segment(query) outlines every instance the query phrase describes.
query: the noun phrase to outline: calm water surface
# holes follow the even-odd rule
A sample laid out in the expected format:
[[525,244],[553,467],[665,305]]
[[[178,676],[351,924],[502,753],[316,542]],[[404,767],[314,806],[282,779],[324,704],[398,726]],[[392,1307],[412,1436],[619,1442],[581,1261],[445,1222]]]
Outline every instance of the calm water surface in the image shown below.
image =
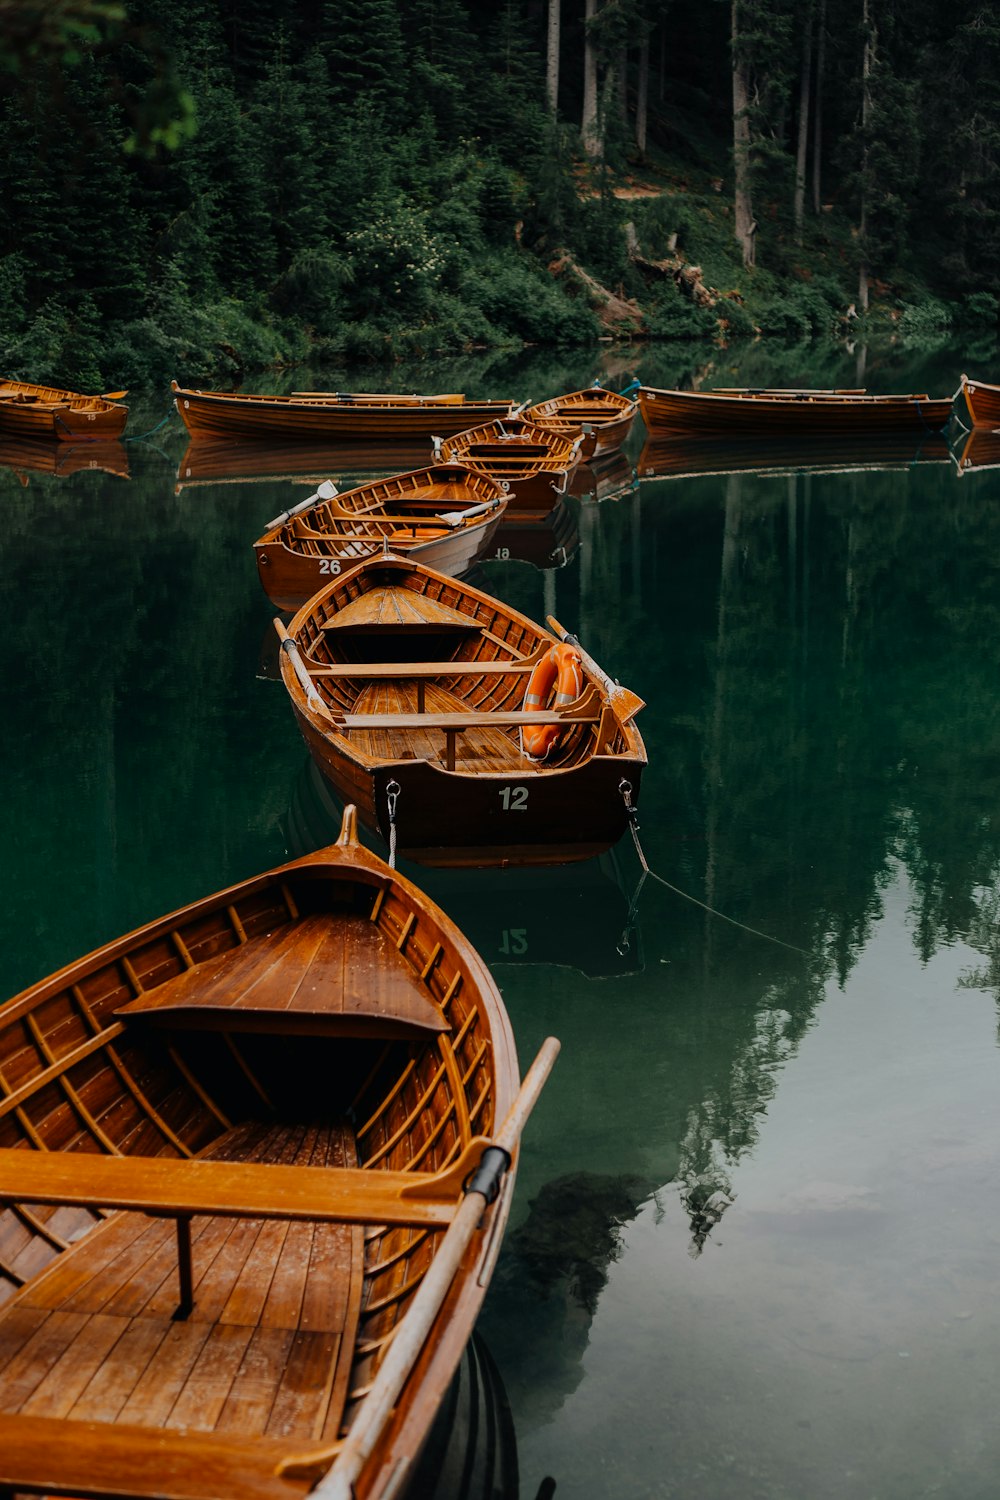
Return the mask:
[[[538,619],[549,609],[648,704],[640,720],[649,752],[639,835],[651,869],[693,901],[649,878],[630,907],[642,869],[629,840],[602,862],[550,872],[419,876],[479,946],[501,985],[525,1066],[546,1033],[560,1036],[564,1050],[526,1136],[510,1231],[480,1325],[511,1402],[524,1500],[550,1475],[561,1497],[691,1497],[707,1500],[984,1500],[997,1494],[996,1364],[1000,1341],[1000,1133],[997,998],[1000,985],[1000,713],[995,662],[1000,603],[1000,468],[959,472],[947,449],[933,443],[890,454],[771,455],[772,470],[720,451],[707,474],[642,479],[616,498],[572,500],[553,569],[543,546],[513,537],[508,558],[481,564],[474,580]],[[268,518],[308,490],[287,481],[184,484],[186,440],[175,419],[126,447],[129,478],[97,470],[55,476],[0,460],[5,732],[0,749],[4,818],[0,961],[5,995],[129,927],[330,838],[336,811],[311,769],[274,668],[269,606],[259,588],[250,544]],[[400,373],[399,388],[443,386],[541,399],[605,373],[665,385],[684,378],[688,353],[630,363],[551,360]],[[767,369],[761,349],[718,357],[714,383],[855,384],[858,356],[790,354]],[[869,388],[951,391],[968,360],[961,352],[867,361]],[[130,432],[153,429],[169,409],[160,393],[134,404]],[[629,447],[630,467],[642,463],[642,431]]]

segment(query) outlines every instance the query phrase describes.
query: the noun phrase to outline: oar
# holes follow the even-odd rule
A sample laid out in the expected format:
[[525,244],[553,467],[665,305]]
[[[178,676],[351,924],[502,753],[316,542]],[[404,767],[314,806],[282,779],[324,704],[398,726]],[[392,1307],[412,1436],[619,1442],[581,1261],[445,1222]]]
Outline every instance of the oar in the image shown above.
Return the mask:
[[[455,1278],[469,1244],[481,1222],[484,1204],[494,1199],[526,1123],[559,1052],[560,1042],[551,1036],[542,1045],[498,1134],[484,1150],[480,1167],[471,1178],[462,1201],[394,1336],[380,1367],[344,1442],[338,1446],[332,1468],[309,1493],[316,1500],[353,1500],[355,1482],[375,1448]],[[287,1477],[309,1477],[330,1457],[330,1450],[321,1450],[281,1464],[278,1473]]]
[[281,643],[281,648],[286,654],[305,693],[308,707],[331,723],[336,726],[337,720],[324,701],[317,689],[302,659],[297,642],[289,634],[280,618],[275,617],[273,622]]
[[500,501],[495,499],[490,501],[471,506],[463,510],[441,513],[435,518],[450,528],[459,527],[467,520],[487,514],[496,509]]
[[338,495],[339,491],[332,481],[326,480],[321,483],[316,492],[296,505],[282,512],[277,517],[266,523],[265,530],[269,530],[284,524],[295,516],[300,514],[322,501],[330,500]]
[[128,389],[125,390],[102,393],[101,398],[108,401],[118,401],[122,399],[128,394]]
[[562,641],[575,647],[579,652],[585,666],[602,684],[617,715],[622,723],[628,722],[645,706],[645,702],[636,694],[613,680],[585,650],[576,636],[569,632],[551,615],[546,615],[547,623],[555,635]]

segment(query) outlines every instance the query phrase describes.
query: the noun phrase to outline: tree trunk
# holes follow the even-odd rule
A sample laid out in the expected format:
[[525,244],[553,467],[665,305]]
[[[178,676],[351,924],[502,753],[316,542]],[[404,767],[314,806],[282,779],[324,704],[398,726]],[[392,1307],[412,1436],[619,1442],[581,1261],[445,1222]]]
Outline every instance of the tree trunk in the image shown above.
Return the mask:
[[868,136],[872,107],[872,94],[871,77],[874,66],[877,41],[877,34],[872,24],[870,0],[864,0],[863,7],[864,46],[862,68],[862,116],[861,198],[859,232],[860,262],[859,266],[858,305],[859,312],[864,313],[869,307],[869,281],[870,271],[866,246],[869,166]]
[[561,0],[549,0],[548,7],[547,60],[547,95],[550,112],[555,119],[557,115],[558,105],[560,54],[560,14]]
[[812,60],[813,6],[809,3],[803,37],[801,66],[797,150],[794,201],[794,222],[797,241],[801,245],[803,225],[806,184],[806,170],[810,106],[810,92]]
[[826,25],[826,12],[827,0],[819,0],[819,9],[817,27],[816,69],[813,144],[813,211],[818,215],[821,210],[821,154],[822,132],[822,93],[825,59]]
[[[602,154],[598,115],[597,51],[590,34],[586,29],[584,49],[584,85],[582,122],[581,131],[584,147],[589,156],[599,158]],[[585,0],[585,24],[596,18],[599,0]]]
[[645,156],[647,129],[649,69],[650,59],[649,39],[647,35],[641,44],[638,67],[635,127],[635,139],[640,155]]
[[755,262],[755,237],[757,228],[752,209],[750,181],[750,162],[749,79],[745,60],[742,56],[738,20],[739,0],[732,0],[732,73],[734,152],[734,199],[735,235],[741,247],[744,266],[751,267]]

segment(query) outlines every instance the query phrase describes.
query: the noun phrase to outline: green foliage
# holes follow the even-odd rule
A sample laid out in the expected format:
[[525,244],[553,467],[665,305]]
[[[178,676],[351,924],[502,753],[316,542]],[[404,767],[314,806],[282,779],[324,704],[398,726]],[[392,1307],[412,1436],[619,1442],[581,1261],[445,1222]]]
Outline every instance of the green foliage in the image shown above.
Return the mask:
[[[706,338],[714,332],[717,326],[716,316],[712,310],[697,306],[680,292],[671,279],[663,283],[653,298],[647,314],[647,325],[650,336],[659,339],[689,339]],[[752,324],[745,331],[752,332]]]

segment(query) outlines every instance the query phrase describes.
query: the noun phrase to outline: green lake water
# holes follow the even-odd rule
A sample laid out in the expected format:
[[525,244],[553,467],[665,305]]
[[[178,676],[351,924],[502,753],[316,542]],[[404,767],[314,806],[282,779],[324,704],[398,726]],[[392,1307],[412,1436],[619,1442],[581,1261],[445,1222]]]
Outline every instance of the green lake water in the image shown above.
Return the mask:
[[[629,838],[602,861],[550,871],[426,875],[427,889],[454,915],[495,970],[526,1066],[546,1034],[560,1036],[564,1049],[525,1137],[509,1233],[479,1326],[511,1403],[523,1500],[554,1479],[558,1497],[694,1497],[704,1500],[993,1500],[1000,1470],[995,1378],[1000,1347],[1000,1051],[998,1045],[1000,861],[1000,467],[959,470],[964,434],[884,453],[771,454],[772,470],[720,446],[703,474],[630,480],[644,447],[637,430],[620,494],[572,500],[559,568],[507,557],[479,564],[473,580],[538,620],[552,610],[609,672],[646,699],[639,722],[650,754],[640,802],[641,846],[654,873],[632,902],[642,868]],[[269,518],[309,490],[301,480],[184,484],[186,439],[162,392],[132,402],[127,478],[97,469],[58,476],[0,459],[4,855],[0,880],[0,992],[6,995],[138,923],[330,839],[337,812],[311,767],[274,668],[272,611],[258,584],[251,544]],[[538,400],[599,378],[684,382],[706,355],[640,351],[572,360],[536,352],[516,360],[337,376],[338,387],[452,388]],[[948,394],[962,371],[1000,380],[961,349],[875,356],[754,347],[715,354],[706,384],[833,384]]]

